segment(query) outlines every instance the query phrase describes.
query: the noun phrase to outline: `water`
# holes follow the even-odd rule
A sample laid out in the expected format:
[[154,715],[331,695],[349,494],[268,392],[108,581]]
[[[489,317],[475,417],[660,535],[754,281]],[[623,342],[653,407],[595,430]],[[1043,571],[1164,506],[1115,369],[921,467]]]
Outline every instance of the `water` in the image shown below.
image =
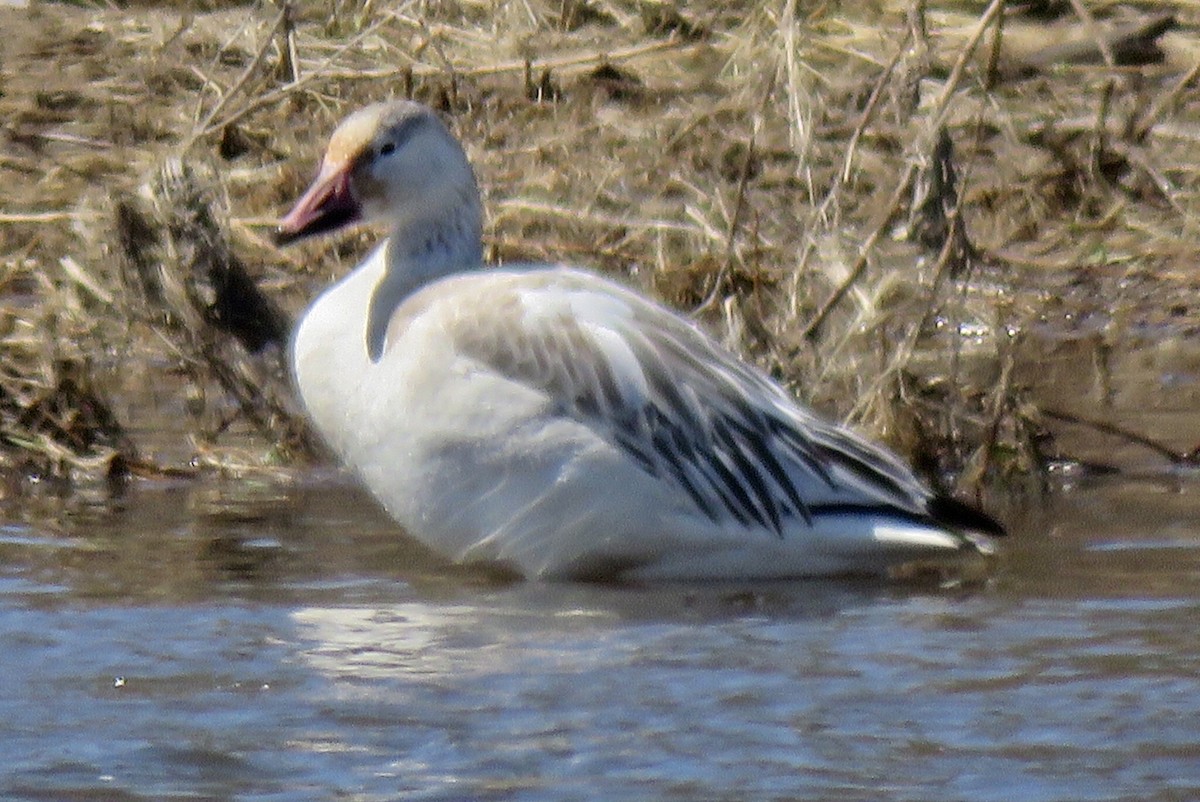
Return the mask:
[[1192,800],[1200,797],[1200,485],[1178,478],[1082,485],[1046,504],[1032,501],[987,584],[957,588],[854,582],[606,587],[511,583],[447,568],[400,537],[355,489],[333,480],[287,487],[239,484],[142,486],[116,502],[58,504],[55,524],[11,522],[0,528],[0,798],[19,800],[747,800]]

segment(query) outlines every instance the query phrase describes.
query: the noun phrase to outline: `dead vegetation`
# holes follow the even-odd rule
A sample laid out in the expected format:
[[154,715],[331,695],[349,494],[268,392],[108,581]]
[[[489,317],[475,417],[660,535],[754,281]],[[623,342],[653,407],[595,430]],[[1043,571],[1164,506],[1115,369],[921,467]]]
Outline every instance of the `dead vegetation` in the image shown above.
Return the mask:
[[[189,10],[190,4],[141,4],[121,11],[31,1],[27,8],[0,8],[7,40],[0,61],[0,174],[8,191],[0,205],[0,462],[15,475],[89,475],[273,464],[311,454],[312,443],[289,398],[279,343],[287,322],[322,285],[358,260],[373,233],[277,252],[266,237],[272,220],[303,188],[329,129],[349,108],[390,95],[413,96],[440,109],[466,143],[488,197],[487,249],[496,262],[570,260],[620,276],[696,316],[812,404],[890,441],[935,479],[973,492],[999,477],[1039,477],[1064,450],[1049,437],[1055,423],[1127,438],[1111,365],[1148,336],[1179,340],[1197,328],[1194,260],[1200,175],[1197,10],[1188,3],[908,2],[857,10],[779,2],[679,4],[634,0],[526,0],[516,3],[329,0]],[[1041,366],[1058,348],[1087,357],[1065,386]],[[1158,440],[1160,452],[1183,462],[1193,442]]]

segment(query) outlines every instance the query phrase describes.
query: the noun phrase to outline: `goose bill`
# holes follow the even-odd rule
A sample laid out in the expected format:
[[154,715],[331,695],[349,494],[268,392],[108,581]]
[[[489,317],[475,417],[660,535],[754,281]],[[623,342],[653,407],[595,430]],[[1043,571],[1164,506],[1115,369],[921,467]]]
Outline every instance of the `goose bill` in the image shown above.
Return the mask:
[[276,244],[286,245],[304,238],[335,230],[359,220],[362,212],[361,205],[355,197],[351,187],[349,166],[331,166],[327,165],[321,171],[316,180],[286,216],[281,219],[275,234]]

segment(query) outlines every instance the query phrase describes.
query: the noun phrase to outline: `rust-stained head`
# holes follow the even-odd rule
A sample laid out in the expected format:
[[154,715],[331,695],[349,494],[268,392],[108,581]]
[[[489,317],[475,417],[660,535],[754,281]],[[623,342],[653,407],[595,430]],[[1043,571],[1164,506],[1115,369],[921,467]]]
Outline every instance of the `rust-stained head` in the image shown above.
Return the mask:
[[282,245],[371,218],[402,218],[407,212],[405,208],[416,197],[435,198],[440,184],[456,182],[455,173],[465,171],[473,186],[473,178],[460,147],[430,109],[412,101],[393,101],[368,105],[345,118],[331,136],[315,181],[280,222],[275,241]]

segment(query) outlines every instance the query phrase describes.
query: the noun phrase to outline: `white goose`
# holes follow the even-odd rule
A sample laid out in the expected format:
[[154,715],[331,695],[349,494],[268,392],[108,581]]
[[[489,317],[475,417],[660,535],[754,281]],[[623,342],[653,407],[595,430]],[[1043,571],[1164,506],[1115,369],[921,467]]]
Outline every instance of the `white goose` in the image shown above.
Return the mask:
[[810,413],[767,377],[670,310],[602,277],[575,268],[545,265],[482,269],[480,200],[474,175],[461,147],[430,109],[411,101],[372,105],[351,115],[335,130],[314,183],[278,226],[280,244],[365,221],[387,223],[392,233],[360,266],[321,295],[301,320],[292,345],[295,377],[303,402],[321,434],[405,530],[453,561],[498,563],[531,578],[778,578],[882,571],[896,562],[991,550],[987,534],[1003,534],[999,524],[963,504],[935,495],[889,451]]

